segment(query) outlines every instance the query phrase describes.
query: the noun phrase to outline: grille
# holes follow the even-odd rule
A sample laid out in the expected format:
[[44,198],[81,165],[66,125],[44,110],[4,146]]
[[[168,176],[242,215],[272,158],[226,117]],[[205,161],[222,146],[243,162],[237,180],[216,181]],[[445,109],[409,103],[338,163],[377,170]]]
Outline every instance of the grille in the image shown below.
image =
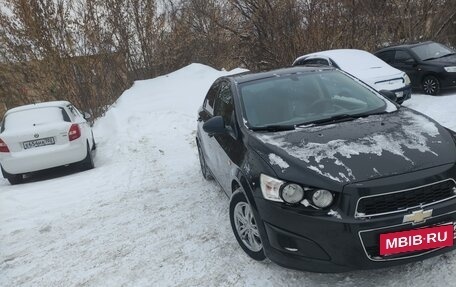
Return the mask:
[[357,212],[358,217],[371,216],[399,212],[411,208],[426,205],[456,197],[455,181],[449,179],[447,180],[429,185],[407,190],[361,198],[358,203]]

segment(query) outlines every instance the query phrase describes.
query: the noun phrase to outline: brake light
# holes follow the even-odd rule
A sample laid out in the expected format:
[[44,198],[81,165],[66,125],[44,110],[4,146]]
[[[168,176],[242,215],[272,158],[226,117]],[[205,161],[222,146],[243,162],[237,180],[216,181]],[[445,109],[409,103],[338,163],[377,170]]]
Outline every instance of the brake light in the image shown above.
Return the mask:
[[68,133],[69,139],[69,141],[72,141],[77,139],[81,136],[81,132],[78,124],[72,124],[70,128]]
[[8,147],[6,143],[1,139],[0,140],[0,152],[7,153],[9,153],[10,152]]

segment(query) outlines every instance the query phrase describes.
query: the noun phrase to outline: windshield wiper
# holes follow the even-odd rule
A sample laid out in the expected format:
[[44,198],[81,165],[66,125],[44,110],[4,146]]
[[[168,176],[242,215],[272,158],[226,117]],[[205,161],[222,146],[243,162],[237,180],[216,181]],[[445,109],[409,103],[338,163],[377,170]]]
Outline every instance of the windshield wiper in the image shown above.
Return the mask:
[[295,125],[267,125],[265,126],[253,127],[249,128],[253,131],[268,131],[272,132],[279,131],[284,131],[293,130],[295,129]]
[[441,58],[443,58],[448,56],[455,55],[456,53],[450,53],[445,55],[440,57]]
[[354,116],[349,114],[342,114],[338,115],[332,116],[331,117],[313,121],[307,122],[297,125],[298,126],[308,125],[312,124],[317,125],[323,124],[332,123],[343,121],[347,121],[356,119],[357,117]]
[[345,121],[349,121],[364,117],[367,117],[373,115],[377,115],[387,113],[386,111],[383,111],[379,112],[370,112],[355,114],[344,114],[336,115],[331,117],[318,120],[312,121],[297,125],[296,126],[312,125],[321,125],[331,123],[335,123]]
[[441,56],[437,57],[433,57],[422,60],[424,61],[433,60],[443,58],[448,56],[455,55],[456,53],[451,53]]

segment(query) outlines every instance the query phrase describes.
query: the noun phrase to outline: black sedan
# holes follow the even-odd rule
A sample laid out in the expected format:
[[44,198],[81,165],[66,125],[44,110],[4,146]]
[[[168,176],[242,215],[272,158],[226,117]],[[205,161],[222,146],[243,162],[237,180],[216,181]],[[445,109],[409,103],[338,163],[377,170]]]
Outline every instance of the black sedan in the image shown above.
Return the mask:
[[411,83],[414,88],[421,88],[426,94],[435,95],[439,93],[442,89],[456,87],[456,52],[450,48],[438,43],[429,41],[421,43],[393,46],[377,51],[375,55],[392,66],[407,73],[411,80]]
[[341,71],[329,68],[296,67],[257,74],[241,74],[219,78],[210,88],[198,115],[197,144],[203,177],[207,179],[215,178],[230,198],[230,220],[235,237],[242,248],[252,259],[261,260],[267,257],[280,265],[292,268],[321,272],[333,272],[382,267],[411,262],[444,253],[454,249],[453,243],[456,218],[456,135],[429,118],[411,109],[400,107],[374,90]]

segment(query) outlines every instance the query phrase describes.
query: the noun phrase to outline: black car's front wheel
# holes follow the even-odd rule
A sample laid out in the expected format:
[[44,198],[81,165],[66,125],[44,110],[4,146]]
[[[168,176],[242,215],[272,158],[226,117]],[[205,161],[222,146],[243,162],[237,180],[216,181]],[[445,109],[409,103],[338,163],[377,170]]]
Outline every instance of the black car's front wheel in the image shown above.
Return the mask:
[[257,222],[254,217],[252,210],[242,191],[238,190],[234,194],[230,202],[230,219],[232,228],[235,236],[242,249],[254,260],[261,261],[265,259],[261,237],[258,228]]
[[207,166],[204,155],[199,143],[197,141],[197,146],[198,150],[199,160],[202,174],[204,179],[209,180],[213,179],[212,178],[212,176]]
[[429,75],[425,77],[422,82],[422,88],[424,92],[425,93],[431,95],[435,95],[439,93],[440,89],[440,83],[438,79],[435,76]]

